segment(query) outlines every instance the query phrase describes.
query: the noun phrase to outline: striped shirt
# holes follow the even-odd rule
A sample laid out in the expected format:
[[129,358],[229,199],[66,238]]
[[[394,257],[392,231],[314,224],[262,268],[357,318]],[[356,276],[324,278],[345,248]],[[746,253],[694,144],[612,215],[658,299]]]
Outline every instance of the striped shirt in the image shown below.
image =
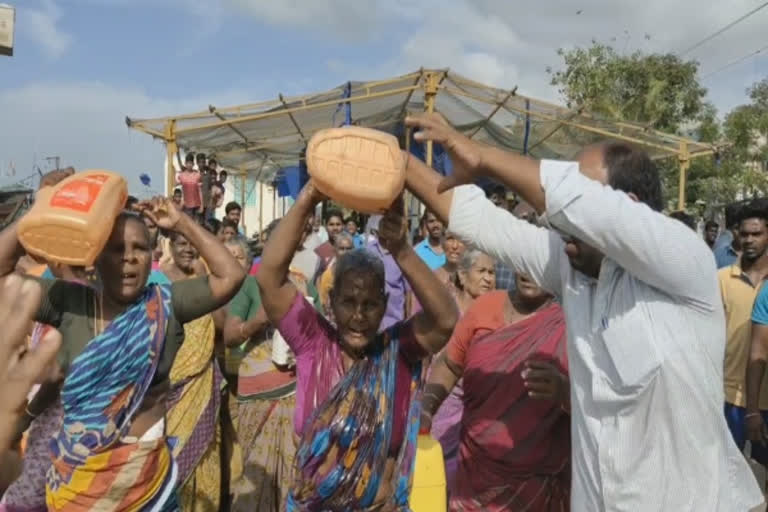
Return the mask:
[[[572,508],[573,512],[620,511],[745,511],[764,502],[751,470],[732,439],[723,414],[723,363],[725,343],[725,321],[712,252],[686,225],[662,215],[620,193],[580,174],[576,163],[542,161],[540,181],[546,197],[545,221],[553,230],[536,227],[492,205],[477,186],[455,188],[448,229],[480,249],[531,276],[543,287],[560,297],[567,323],[572,412]],[[577,238],[606,254],[597,281],[572,269],[564,252],[564,243],[557,231]]]

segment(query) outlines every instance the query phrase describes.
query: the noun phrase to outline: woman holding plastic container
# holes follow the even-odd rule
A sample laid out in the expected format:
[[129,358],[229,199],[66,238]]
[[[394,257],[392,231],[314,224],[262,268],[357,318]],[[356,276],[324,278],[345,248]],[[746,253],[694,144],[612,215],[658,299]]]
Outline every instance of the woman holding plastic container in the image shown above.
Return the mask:
[[[207,260],[211,269],[210,275],[162,286],[146,287],[152,262],[149,232],[141,217],[128,213],[119,214],[108,239],[96,262],[102,285],[100,293],[72,282],[40,280],[44,298],[35,320],[58,328],[64,339],[57,359],[65,378],[60,388],[41,390],[27,407],[24,429],[38,415],[53,403],[61,403],[63,420],[52,436],[47,480],[38,483],[46,488],[45,502],[38,503],[39,489],[31,489],[32,500],[17,503],[21,510],[46,508],[56,511],[85,510],[122,510],[128,504],[143,510],[157,510],[174,505],[178,471],[166,438],[165,416],[171,366],[184,341],[182,325],[210,312],[228,302],[238,289],[244,277],[244,271],[216,239],[178,209],[169,199],[157,198],[137,206],[161,228],[181,234],[193,244]],[[15,224],[0,233],[0,276],[10,273],[22,252]]]
[[424,308],[422,313],[379,334],[378,329],[386,308],[384,267],[377,257],[363,250],[350,251],[336,263],[331,305],[337,327],[332,326],[298,292],[288,277],[290,261],[299,244],[306,221],[323,198],[310,180],[268,241],[263,254],[262,265],[257,276],[267,317],[280,331],[295,354],[297,371],[297,393],[294,429],[301,438],[297,452],[293,482],[286,506],[287,511],[401,509],[407,505],[419,425],[420,405],[414,398],[420,386],[423,358],[438,351],[445,345],[458,317],[454,300],[408,244],[402,197],[398,199],[381,221],[378,239],[392,255],[411,285]]

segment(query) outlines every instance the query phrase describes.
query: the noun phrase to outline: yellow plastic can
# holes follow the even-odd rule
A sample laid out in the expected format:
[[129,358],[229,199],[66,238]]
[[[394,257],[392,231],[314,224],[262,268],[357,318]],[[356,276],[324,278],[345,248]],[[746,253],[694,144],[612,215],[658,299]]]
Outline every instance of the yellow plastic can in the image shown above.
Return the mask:
[[443,453],[440,443],[427,433],[419,435],[414,465],[413,483],[409,503],[413,512],[445,512],[447,508],[447,494],[445,468]]

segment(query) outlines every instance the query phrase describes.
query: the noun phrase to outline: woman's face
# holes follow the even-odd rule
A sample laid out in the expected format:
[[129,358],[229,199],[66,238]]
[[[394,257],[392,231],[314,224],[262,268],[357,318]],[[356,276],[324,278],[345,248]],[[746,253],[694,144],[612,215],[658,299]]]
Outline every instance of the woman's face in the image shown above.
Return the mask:
[[198,252],[189,242],[186,238],[181,235],[176,235],[176,238],[170,243],[172,257],[175,264],[179,269],[186,273],[192,273],[194,270],[194,264],[198,257]]
[[343,344],[355,351],[360,351],[366,348],[375,338],[386,309],[387,299],[383,289],[384,284],[375,275],[362,271],[350,270],[345,274],[338,289],[334,288],[331,293],[331,304],[337,325],[340,338]]
[[146,229],[140,219],[131,219],[119,218],[104,249],[100,255],[96,265],[102,280],[104,294],[119,304],[131,304],[140,296],[144,289],[151,269],[151,248]]
[[483,294],[495,289],[495,261],[486,254],[479,254],[468,271],[462,270],[459,271],[459,278],[463,288],[473,299]]
[[218,237],[221,242],[225,243],[236,237],[237,234],[234,228],[230,226],[225,226],[220,229]]
[[551,295],[535,284],[536,283],[528,276],[518,272],[516,275],[516,295],[527,302],[534,302],[543,300]]
[[463,256],[465,251],[465,246],[454,234],[449,232],[446,235],[443,241],[443,247],[446,258],[446,262],[454,266],[458,264]]
[[250,269],[250,265],[248,261],[245,253],[242,247],[238,244],[239,245],[228,245],[226,246],[231,255],[247,270]]

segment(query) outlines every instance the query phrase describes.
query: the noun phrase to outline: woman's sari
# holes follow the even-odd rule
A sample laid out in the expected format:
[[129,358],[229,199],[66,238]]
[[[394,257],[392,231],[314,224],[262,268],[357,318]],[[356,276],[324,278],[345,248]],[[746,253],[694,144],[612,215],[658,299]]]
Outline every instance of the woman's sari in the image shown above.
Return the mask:
[[[395,327],[379,338],[377,345],[366,358],[356,362],[314,411],[305,425],[296,458],[293,484],[288,497],[287,511],[361,511],[381,509],[407,511],[420,417],[420,401],[415,398],[420,391],[422,370],[420,362],[411,366],[409,407],[404,439],[398,453],[392,483],[392,492],[383,503],[375,503],[389,457],[394,414],[395,384],[399,353],[399,327]],[[319,375],[339,366],[340,356],[338,345],[334,343],[324,350],[323,360],[317,365]],[[324,393],[322,388],[329,382],[325,379],[318,379],[309,403],[317,402]]]
[[166,510],[172,506],[176,474],[170,451],[163,436],[132,443],[120,442],[130,431],[132,419],[141,405],[155,373],[162,352],[170,307],[170,288],[157,286],[146,290],[142,298],[110,323],[105,330],[91,341],[72,363],[61,392],[63,421],[57,436],[50,442],[50,452],[53,462],[48,471],[46,501],[49,510],[67,512],[71,511]]
[[178,465],[179,500],[184,511],[218,511],[221,499],[221,424],[219,420],[224,380],[214,356],[214,345],[215,329],[213,317],[209,314],[184,325],[185,340],[177,354],[170,372],[171,392],[169,399],[167,417],[167,434],[173,445],[173,455]]
[[567,374],[565,322],[560,307],[553,304],[530,317],[472,341],[467,352],[463,379],[464,389],[464,403],[458,473],[451,501],[451,511],[484,511],[488,512],[528,510],[540,512],[568,511],[570,482],[570,419],[556,403],[529,398],[521,375],[525,361],[530,359],[548,361]]
[[[293,418],[296,402],[296,375],[294,371],[281,371],[275,365],[272,352],[273,340],[266,339],[249,350],[239,365],[238,384],[237,430],[240,443],[243,448],[244,467],[243,476],[234,486],[233,511],[245,511],[279,512],[283,510],[292,479],[292,472],[296,450],[293,426]],[[289,278],[301,295],[310,296],[309,283],[305,276],[291,267]]]

